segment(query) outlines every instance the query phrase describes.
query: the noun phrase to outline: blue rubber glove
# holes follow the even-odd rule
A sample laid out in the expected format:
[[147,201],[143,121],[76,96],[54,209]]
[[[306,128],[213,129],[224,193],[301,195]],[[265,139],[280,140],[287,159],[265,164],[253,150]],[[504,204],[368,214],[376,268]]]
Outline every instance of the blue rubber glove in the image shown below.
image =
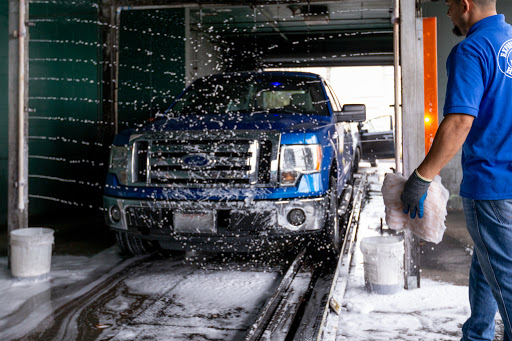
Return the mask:
[[411,218],[415,218],[417,213],[419,218],[422,218],[424,213],[424,202],[427,196],[428,188],[432,182],[420,176],[416,169],[406,182],[403,191],[401,195],[401,200],[404,205],[404,212],[405,214],[409,213]]

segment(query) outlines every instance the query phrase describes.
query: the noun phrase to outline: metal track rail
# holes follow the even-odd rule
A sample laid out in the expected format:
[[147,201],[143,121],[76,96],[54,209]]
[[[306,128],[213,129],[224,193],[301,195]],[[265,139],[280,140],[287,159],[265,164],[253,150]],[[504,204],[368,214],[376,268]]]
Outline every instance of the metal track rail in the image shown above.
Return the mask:
[[[334,298],[335,291],[344,291],[348,278],[349,267],[354,249],[362,205],[365,194],[367,179],[365,174],[355,181],[354,186],[354,194],[352,202],[352,209],[346,225],[346,231],[343,244],[340,255],[336,263],[335,267],[326,272],[326,276],[321,276],[317,279],[312,296],[307,305],[302,323],[293,340],[302,341],[316,340],[317,341],[324,340],[326,335],[326,328],[328,323],[329,317],[337,316],[339,309],[339,302],[343,297]],[[343,286],[343,290],[338,290],[337,286]],[[337,317],[334,325],[337,329]],[[334,314],[331,310],[335,310]]]
[[[244,341],[268,340],[285,341],[322,340],[331,314],[331,309],[338,310],[339,306],[334,297],[334,291],[339,291],[339,287],[346,285],[346,278],[348,278],[348,269],[354,248],[360,213],[366,187],[366,174],[364,174],[355,180],[354,186],[350,190],[353,199],[349,202],[350,196],[343,198],[339,212],[345,213],[351,205],[351,211],[343,226],[345,233],[342,248],[339,255],[330,255],[330,259],[318,259],[315,255],[315,250],[309,249],[303,249],[292,263],[277,289],[261,310],[258,318],[245,336]],[[344,280],[339,280],[339,276],[343,274]]]
[[[285,274],[275,292],[267,301],[261,310],[258,318],[246,334],[244,341],[267,340],[278,340],[278,334],[284,341],[283,334],[286,336],[290,326],[289,322],[293,320],[298,310],[301,301],[305,292],[301,293],[297,285],[293,285],[297,280],[300,273],[304,273],[303,270],[304,259],[306,252],[306,247],[299,253]],[[306,276],[300,276],[303,282],[308,280]]]

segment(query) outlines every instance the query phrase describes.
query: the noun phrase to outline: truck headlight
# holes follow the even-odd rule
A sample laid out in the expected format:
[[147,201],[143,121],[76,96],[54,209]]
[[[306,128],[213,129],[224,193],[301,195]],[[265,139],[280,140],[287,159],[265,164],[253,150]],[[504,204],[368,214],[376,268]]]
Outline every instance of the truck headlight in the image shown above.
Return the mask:
[[280,182],[281,186],[294,186],[302,174],[309,174],[319,172],[320,170],[322,155],[322,150],[320,144],[312,144],[308,145],[285,145],[281,147],[280,170]]
[[121,185],[126,185],[128,181],[129,157],[131,149],[125,146],[112,146],[110,151],[109,170],[111,173],[115,173]]

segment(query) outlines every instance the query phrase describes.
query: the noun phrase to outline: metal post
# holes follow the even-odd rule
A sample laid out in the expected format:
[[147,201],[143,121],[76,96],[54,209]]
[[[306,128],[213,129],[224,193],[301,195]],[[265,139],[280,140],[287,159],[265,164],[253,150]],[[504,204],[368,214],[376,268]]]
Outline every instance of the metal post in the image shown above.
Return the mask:
[[395,128],[395,164],[396,173],[403,173],[402,156],[402,127],[401,104],[401,91],[400,56],[400,0],[394,0],[393,25],[393,42],[394,64],[394,106]]
[[[409,176],[424,158],[424,112],[423,55],[422,43],[423,35],[421,18],[417,18],[418,14],[417,9],[418,3],[414,1],[401,1],[400,8],[401,27],[400,31],[402,86],[402,107],[403,129],[403,157],[404,175]],[[405,241],[405,285],[407,289],[412,289],[420,286],[420,240],[409,231],[405,231],[404,235]]]
[[28,117],[26,108],[28,107],[28,65],[28,31],[25,24],[28,20],[28,3],[24,0],[9,0],[9,92],[8,96],[9,106],[8,112],[9,122],[9,151],[8,163],[9,167],[8,186],[8,232],[16,229],[28,227],[28,145],[27,141],[28,131]]

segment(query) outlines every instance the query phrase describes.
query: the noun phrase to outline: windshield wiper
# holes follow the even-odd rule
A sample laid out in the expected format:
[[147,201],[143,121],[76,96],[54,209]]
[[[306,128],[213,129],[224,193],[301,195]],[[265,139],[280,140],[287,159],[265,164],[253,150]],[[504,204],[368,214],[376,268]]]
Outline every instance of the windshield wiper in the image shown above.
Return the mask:
[[269,109],[257,111],[252,111],[251,114],[271,113],[275,113],[294,114],[302,114],[306,113],[298,110],[292,110],[281,108],[271,108],[273,109]]
[[199,110],[190,108],[189,110],[188,108],[183,110],[177,111],[170,111],[174,114],[181,115],[203,115],[214,114],[214,113],[204,110]]

